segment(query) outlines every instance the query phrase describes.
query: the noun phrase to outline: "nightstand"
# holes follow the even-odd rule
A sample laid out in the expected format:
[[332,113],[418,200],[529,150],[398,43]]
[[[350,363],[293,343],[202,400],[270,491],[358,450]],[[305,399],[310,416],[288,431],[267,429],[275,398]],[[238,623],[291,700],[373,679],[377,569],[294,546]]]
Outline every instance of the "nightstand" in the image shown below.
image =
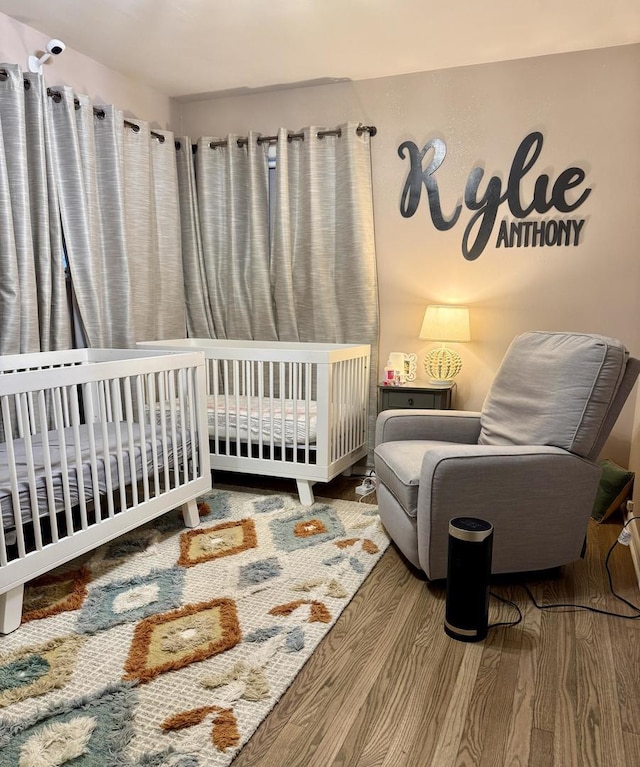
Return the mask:
[[456,383],[454,382],[445,386],[433,386],[428,384],[420,385],[412,382],[395,386],[383,385],[378,385],[378,410],[399,409],[452,409],[454,402]]

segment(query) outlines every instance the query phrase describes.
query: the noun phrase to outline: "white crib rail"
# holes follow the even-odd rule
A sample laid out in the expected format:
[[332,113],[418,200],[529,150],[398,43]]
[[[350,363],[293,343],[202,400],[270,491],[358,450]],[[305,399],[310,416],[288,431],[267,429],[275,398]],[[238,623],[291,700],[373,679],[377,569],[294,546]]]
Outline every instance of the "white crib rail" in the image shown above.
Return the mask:
[[318,367],[312,363],[273,360],[209,359],[207,363],[207,388],[217,415],[210,420],[210,436],[221,454],[230,455],[240,440],[248,457],[256,452],[260,455],[281,456],[278,460],[308,464],[312,463],[316,445],[314,424],[316,419],[314,395],[318,387]]
[[[203,411],[205,378],[203,356],[196,353],[165,355],[135,351],[78,350],[71,352],[0,357],[0,427],[7,459],[8,491],[0,500],[4,521],[0,526],[0,567],[11,566],[14,573],[21,561],[58,545],[63,539],[69,551],[73,549],[72,537],[85,535],[84,549],[92,548],[91,531],[110,519],[116,525],[116,517],[141,506],[149,509],[150,518],[161,508],[164,496],[174,492],[176,507],[193,494],[193,488],[210,486],[207,424]],[[49,563],[44,556],[41,572],[58,559],[52,552]],[[132,524],[123,521],[123,529]]]
[[311,487],[314,482],[327,482],[367,455],[368,411],[368,392],[370,373],[370,346],[353,344],[269,342],[192,338],[137,343],[140,349],[198,350],[206,355],[210,457],[212,469],[292,478],[296,479],[301,500],[306,506],[313,502]]

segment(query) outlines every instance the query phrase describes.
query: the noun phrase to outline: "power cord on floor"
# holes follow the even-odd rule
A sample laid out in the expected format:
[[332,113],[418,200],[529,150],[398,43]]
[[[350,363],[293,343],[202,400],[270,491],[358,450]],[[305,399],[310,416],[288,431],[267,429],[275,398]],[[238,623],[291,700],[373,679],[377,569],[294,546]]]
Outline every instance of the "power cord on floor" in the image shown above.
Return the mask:
[[514,626],[518,624],[522,621],[523,617],[522,613],[519,607],[516,603],[512,601],[502,597],[490,591],[490,596],[491,596],[505,604],[509,605],[515,609],[519,617],[515,620],[510,622],[499,622],[492,624],[488,624],[488,629],[490,629],[501,626],[508,627]]
[[376,488],[376,482],[375,473],[372,469],[368,475],[360,475],[362,482],[355,489],[356,494],[360,496],[359,501],[375,492]]
[[617,599],[622,602],[635,611],[635,615],[627,615],[590,606],[568,603],[559,603],[547,605],[538,604],[534,596],[528,587],[522,583],[522,585],[535,607],[541,610],[558,609],[563,609],[567,611],[583,610],[629,620],[634,620],[640,618],[640,607],[634,604],[617,593],[614,588],[613,583],[612,576],[609,565],[609,561],[613,551],[617,545],[628,545],[629,541],[629,535],[627,528],[631,522],[640,520],[640,516],[632,516],[623,525],[621,533],[608,550],[605,560],[605,567],[607,574],[610,592]]
[[[640,516],[632,516],[624,523],[621,533],[608,550],[605,560],[605,567],[607,574],[610,592],[617,599],[635,611],[635,615],[627,615],[590,606],[570,603],[539,604],[528,586],[524,584],[520,584],[527,594],[535,607],[540,610],[561,610],[569,612],[582,610],[629,620],[640,619],[640,608],[615,591],[611,571],[609,565],[609,561],[613,551],[617,545],[629,545],[630,535],[627,529],[631,522],[640,520]],[[511,601],[503,598],[490,591],[491,596],[513,607],[518,613],[518,618],[512,622],[502,622],[488,625],[488,629],[500,626],[514,626],[522,621],[522,613],[518,605]]]

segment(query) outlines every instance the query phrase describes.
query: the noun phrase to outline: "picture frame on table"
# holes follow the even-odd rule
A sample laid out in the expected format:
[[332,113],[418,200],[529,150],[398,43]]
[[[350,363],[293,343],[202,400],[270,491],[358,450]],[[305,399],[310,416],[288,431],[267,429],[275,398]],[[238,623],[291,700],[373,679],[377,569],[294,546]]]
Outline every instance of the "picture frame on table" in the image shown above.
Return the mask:
[[417,373],[417,356],[415,353],[391,352],[389,356],[389,363],[393,369],[400,383],[405,383],[415,381]]

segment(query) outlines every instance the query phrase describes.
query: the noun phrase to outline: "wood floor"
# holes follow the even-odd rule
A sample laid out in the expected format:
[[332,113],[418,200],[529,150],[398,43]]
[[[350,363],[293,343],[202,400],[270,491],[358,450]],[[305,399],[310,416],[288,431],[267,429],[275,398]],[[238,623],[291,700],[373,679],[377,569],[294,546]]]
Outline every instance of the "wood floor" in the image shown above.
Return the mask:
[[[233,762],[233,767],[438,767],[459,766],[616,767],[640,765],[640,623],[583,611],[540,611],[533,606],[517,579],[494,583],[492,591],[519,604],[524,620],[516,627],[491,629],[485,641],[471,645],[449,638],[443,631],[445,589],[418,579],[391,546],[279,703]],[[620,531],[621,518],[599,525],[590,522],[586,559],[563,568],[556,577],[525,581],[541,603],[570,602],[628,614],[632,611],[610,595],[604,562],[606,553]],[[609,561],[616,591],[640,606],[640,597],[628,548],[617,545]],[[354,492],[357,480],[341,478],[327,485],[317,485],[316,495],[358,499]],[[491,598],[490,623],[513,620],[514,610]],[[279,483],[252,477],[244,480],[251,487],[275,487]],[[294,492],[294,484],[285,482],[281,487]]]

